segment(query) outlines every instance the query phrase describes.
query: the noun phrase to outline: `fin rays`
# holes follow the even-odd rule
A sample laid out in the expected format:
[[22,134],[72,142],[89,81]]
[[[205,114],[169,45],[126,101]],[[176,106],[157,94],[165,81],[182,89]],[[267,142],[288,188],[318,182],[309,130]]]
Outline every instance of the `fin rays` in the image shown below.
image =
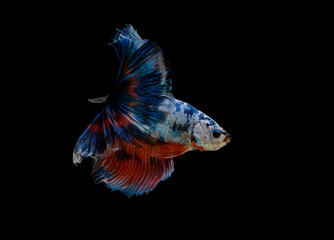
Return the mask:
[[[102,155],[100,160],[96,162],[93,171],[95,176],[96,182],[104,182],[107,186],[109,188],[113,190],[120,190],[128,196],[139,195],[149,192],[155,188],[159,182],[168,178],[173,171],[174,167],[173,158],[162,158],[152,157],[153,153],[161,146],[154,146],[146,145],[141,148],[134,147],[128,144],[120,144],[118,149],[116,151],[112,150],[106,150],[106,153]],[[123,148],[119,147],[123,145]]]
[[[171,81],[167,78],[167,73],[161,48],[156,43],[141,38],[132,26],[128,25],[117,33],[112,44],[120,65],[114,91],[110,96],[91,99],[89,101],[95,103],[107,102],[105,106],[80,137],[74,149],[73,156],[74,163],[80,163],[83,158],[91,157],[96,161],[93,170],[96,182],[105,182],[108,187],[114,190],[119,190],[130,196],[146,193],[154,189],[159,182],[169,177],[173,171],[174,166],[172,157],[176,156],[179,152],[184,152],[184,149],[164,153],[160,140],[151,136],[158,123],[163,122],[174,107],[175,100],[171,92]],[[156,151],[161,153],[155,156]]]

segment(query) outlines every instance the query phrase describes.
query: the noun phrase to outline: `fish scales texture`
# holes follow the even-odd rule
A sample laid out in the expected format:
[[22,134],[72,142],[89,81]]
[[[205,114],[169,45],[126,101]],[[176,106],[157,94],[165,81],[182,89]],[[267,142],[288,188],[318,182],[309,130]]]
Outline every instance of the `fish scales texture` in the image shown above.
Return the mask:
[[128,196],[139,195],[152,191],[159,182],[169,178],[174,170],[174,158],[192,150],[209,151],[215,151],[229,143],[231,139],[230,135],[217,123],[208,116],[188,103],[175,99],[172,94],[171,80],[167,78],[167,73],[161,48],[152,41],[141,38],[131,25],[127,26],[118,32],[110,45],[114,47],[116,56],[120,64],[115,86],[110,95],[88,100],[93,103],[103,103],[105,106],[79,138],[74,148],[73,155],[73,162],[78,165],[84,159],[90,157],[94,160],[93,173],[96,183],[102,182],[113,191],[118,190]]

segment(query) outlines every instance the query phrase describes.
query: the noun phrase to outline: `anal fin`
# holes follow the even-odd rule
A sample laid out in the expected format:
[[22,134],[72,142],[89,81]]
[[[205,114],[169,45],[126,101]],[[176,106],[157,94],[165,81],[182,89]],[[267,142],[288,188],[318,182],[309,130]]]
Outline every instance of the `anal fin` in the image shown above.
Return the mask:
[[123,143],[116,146],[115,145],[106,150],[99,160],[97,161],[93,170],[97,182],[104,182],[106,186],[113,190],[119,190],[128,196],[139,195],[152,191],[160,181],[167,179],[172,173],[174,169],[174,162],[172,157],[164,158],[155,156],[155,151],[161,146],[146,144],[139,148],[129,144]]

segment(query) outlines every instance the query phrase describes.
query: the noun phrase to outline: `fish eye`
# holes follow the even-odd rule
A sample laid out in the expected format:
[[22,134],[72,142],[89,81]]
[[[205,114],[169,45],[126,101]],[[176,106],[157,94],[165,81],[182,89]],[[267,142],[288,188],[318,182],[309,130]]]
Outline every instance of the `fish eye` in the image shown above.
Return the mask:
[[217,129],[214,129],[213,132],[213,137],[215,138],[219,138],[221,134],[221,131]]

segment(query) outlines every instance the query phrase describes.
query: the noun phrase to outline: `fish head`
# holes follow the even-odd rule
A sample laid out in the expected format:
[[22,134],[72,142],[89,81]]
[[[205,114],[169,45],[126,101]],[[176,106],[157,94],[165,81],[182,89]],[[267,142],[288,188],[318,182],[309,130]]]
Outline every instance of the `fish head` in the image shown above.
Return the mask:
[[214,121],[200,120],[199,122],[194,125],[194,128],[192,134],[192,143],[194,147],[199,149],[203,151],[214,151],[219,149],[223,147],[228,144],[231,140],[231,136],[220,126],[215,122]]

